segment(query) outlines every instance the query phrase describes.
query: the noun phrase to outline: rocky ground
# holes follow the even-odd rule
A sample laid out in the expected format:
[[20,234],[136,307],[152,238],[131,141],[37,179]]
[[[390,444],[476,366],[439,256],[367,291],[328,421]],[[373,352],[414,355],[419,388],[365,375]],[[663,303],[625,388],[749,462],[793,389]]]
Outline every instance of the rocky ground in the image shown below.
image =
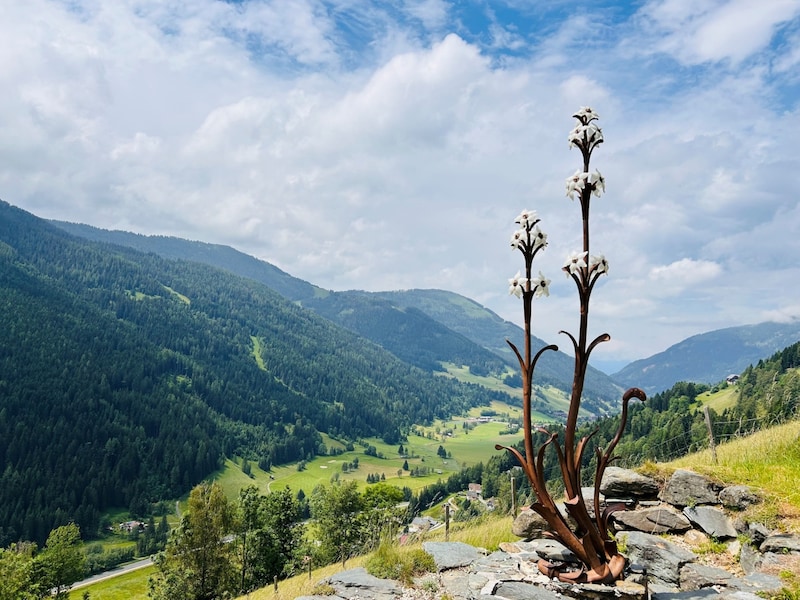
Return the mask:
[[538,573],[537,560],[569,563],[575,561],[570,551],[555,541],[541,537],[547,525],[533,511],[523,511],[514,523],[513,531],[521,540],[504,544],[493,554],[460,542],[425,542],[422,548],[433,556],[438,571],[420,578],[410,587],[369,575],[363,568],[337,573],[324,583],[325,595],[302,597],[306,600],[338,600],[444,599],[551,600],[564,597],[633,600],[678,600],[723,599],[758,600],[762,594],[776,593],[785,585],[780,575],[793,574],[800,577],[800,536],[767,528],[762,524],[745,520],[743,510],[760,501],[756,493],[744,486],[724,486],[714,480],[689,471],[678,470],[665,485],[626,469],[608,468],[601,487],[606,504],[622,502],[631,509],[616,514],[617,539],[629,565],[624,579],[612,586],[563,584]]

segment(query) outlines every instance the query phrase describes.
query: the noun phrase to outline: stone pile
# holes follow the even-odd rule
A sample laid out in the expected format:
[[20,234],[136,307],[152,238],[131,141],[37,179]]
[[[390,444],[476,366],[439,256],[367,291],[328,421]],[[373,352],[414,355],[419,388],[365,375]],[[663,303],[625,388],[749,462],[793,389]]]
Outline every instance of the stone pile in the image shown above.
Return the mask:
[[[620,549],[630,562],[625,578],[614,585],[570,585],[551,580],[538,572],[537,561],[542,558],[551,562],[575,562],[573,554],[558,542],[542,537],[548,526],[536,513],[525,509],[513,523],[512,531],[521,541],[501,544],[500,550],[490,553],[459,542],[424,542],[423,549],[433,556],[439,572],[422,577],[412,589],[395,582],[376,578],[359,568],[337,574],[326,581],[334,593],[323,598],[356,600],[423,599],[443,598],[462,599],[554,600],[563,597],[632,600],[685,600],[718,599],[759,600],[759,593],[775,593],[783,587],[779,572],[800,573],[800,536],[768,530],[764,525],[741,519],[741,511],[760,500],[747,486],[724,486],[706,476],[678,469],[662,488],[655,480],[625,469],[608,467],[601,486],[601,511],[612,504],[626,507],[613,520]],[[591,489],[584,490],[587,505],[593,504]],[[324,597],[308,596],[304,600],[319,599]]]

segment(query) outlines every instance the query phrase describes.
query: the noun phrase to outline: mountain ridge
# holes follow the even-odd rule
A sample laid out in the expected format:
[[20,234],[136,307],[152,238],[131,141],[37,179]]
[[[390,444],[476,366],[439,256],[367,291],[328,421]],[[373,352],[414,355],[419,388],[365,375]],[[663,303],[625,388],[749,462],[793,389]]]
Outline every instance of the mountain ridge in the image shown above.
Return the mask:
[[[504,340],[521,340],[524,334],[522,328],[501,318],[495,313],[471,299],[446,290],[408,290],[377,292],[353,290],[338,292],[326,290],[292,276],[271,265],[229,247],[160,236],[144,236],[127,232],[102,230],[88,225],[51,221],[55,225],[81,237],[126,245],[165,256],[202,261],[260,281],[292,300],[315,311],[338,324],[363,335],[416,366],[429,370],[441,369],[436,363],[447,362],[466,364],[477,374],[501,370],[501,363],[517,373],[519,364]],[[604,373],[589,366],[586,382],[586,408],[596,414],[615,412],[623,390]],[[571,390],[573,373],[573,358],[561,352],[547,352],[539,360],[535,381],[537,385],[554,385],[568,396]],[[546,342],[534,336],[532,342],[534,350],[544,347]],[[391,331],[377,326],[381,319],[393,324]],[[434,357],[430,350],[435,347],[447,350]],[[466,339],[481,348],[469,348]]]
[[636,385],[649,393],[664,391],[679,381],[714,384],[723,380],[730,374],[739,374],[749,366],[800,340],[800,319],[794,319],[788,323],[768,322],[724,328],[694,335],[671,346],[662,352],[633,362],[611,376],[622,384]]

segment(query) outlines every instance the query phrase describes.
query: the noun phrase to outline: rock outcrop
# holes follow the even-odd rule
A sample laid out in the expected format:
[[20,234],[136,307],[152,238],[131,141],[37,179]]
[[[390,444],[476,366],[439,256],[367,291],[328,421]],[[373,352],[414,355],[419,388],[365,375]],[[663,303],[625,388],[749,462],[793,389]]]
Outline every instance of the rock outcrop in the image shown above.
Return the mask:
[[[783,587],[778,573],[800,568],[800,536],[773,531],[758,523],[748,523],[740,517],[732,518],[729,510],[741,510],[760,500],[747,486],[724,486],[710,478],[685,470],[677,470],[662,489],[655,480],[621,468],[608,468],[602,484],[601,511],[610,505],[631,507],[614,515],[617,542],[629,562],[624,579],[613,585],[571,585],[546,578],[537,568],[537,561],[575,563],[575,556],[559,542],[540,537],[546,526],[537,514],[523,510],[511,529],[522,540],[501,544],[500,550],[490,553],[459,542],[425,542],[422,548],[433,556],[438,571],[420,578],[413,587],[404,587],[396,582],[380,580],[359,569],[339,573],[324,582],[334,595],[303,597],[307,600],[337,599],[385,600],[392,598],[428,600],[445,597],[463,599],[554,600],[565,597],[597,599],[646,600],[687,600],[716,599],[756,600],[764,593],[775,593]],[[713,540],[713,548],[722,549],[724,566],[709,564],[707,553],[702,555],[697,548],[708,548]]]

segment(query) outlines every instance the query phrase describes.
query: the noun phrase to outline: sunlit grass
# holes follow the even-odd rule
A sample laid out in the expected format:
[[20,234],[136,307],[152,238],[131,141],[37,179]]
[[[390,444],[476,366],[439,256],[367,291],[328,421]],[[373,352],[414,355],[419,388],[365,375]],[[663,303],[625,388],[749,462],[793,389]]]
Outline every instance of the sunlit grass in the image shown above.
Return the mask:
[[722,413],[726,409],[731,408],[734,406],[739,395],[739,388],[736,386],[730,386],[714,392],[705,392],[696,396],[703,406],[707,406],[718,413]]
[[148,586],[148,579],[156,567],[149,566],[81,588],[72,590],[69,595],[69,600],[79,600],[83,597],[84,593],[88,591],[92,600],[143,600],[147,598]]
[[[478,520],[466,523],[452,523],[449,535],[449,541],[459,541],[491,551],[496,550],[502,542],[519,540],[511,532],[512,517],[489,515]],[[315,588],[325,579],[341,571],[343,565],[339,563],[311,571],[311,576],[306,572],[279,582],[277,593],[272,585],[253,592],[240,598],[251,600],[286,600],[305,595],[312,595]],[[421,548],[424,541],[445,541],[444,527],[421,536],[403,548]],[[367,554],[347,561],[346,565],[348,569],[365,565],[371,554]]]
[[685,468],[714,477],[728,484],[744,484],[760,490],[766,498],[766,502],[753,508],[756,512],[761,511],[760,518],[768,520],[773,524],[800,533],[800,421],[793,421],[754,434],[745,438],[736,439],[717,446],[717,465],[713,464],[711,450],[706,450],[660,465],[667,469]]

